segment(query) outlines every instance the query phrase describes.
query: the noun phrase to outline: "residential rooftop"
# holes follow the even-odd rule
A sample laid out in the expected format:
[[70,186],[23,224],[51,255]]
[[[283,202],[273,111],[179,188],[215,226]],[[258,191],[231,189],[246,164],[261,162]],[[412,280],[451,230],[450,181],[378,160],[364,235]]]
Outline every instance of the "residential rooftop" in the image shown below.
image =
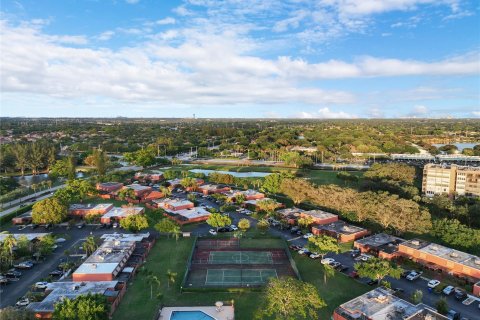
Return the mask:
[[131,185],[126,185],[125,188],[133,189],[133,190],[138,192],[139,191],[144,191],[151,190],[151,187],[147,186],[145,186],[138,184],[129,184]]
[[193,205],[193,202],[190,201],[186,199],[174,198],[175,199],[168,198],[163,199],[154,200],[152,201],[163,207],[168,206],[174,207],[178,207],[188,205]]
[[113,207],[113,204],[109,203],[105,203],[93,204],[89,203],[87,204],[71,204],[69,208],[71,210],[92,210],[96,211],[107,210],[112,207]]
[[402,245],[436,256],[443,259],[468,266],[478,270],[480,270],[480,257],[457,250],[446,247],[438,244],[432,243],[418,239],[414,239],[402,243]]
[[357,243],[371,247],[377,248],[382,246],[384,245],[393,244],[397,244],[405,241],[405,240],[394,236],[383,233],[379,233],[379,234],[372,235],[355,241]]
[[301,212],[302,215],[306,215],[310,216],[314,218],[321,219],[327,219],[337,217],[339,216],[328,212],[327,212],[320,210],[308,210],[310,211],[305,211]]
[[296,216],[300,214],[301,213],[305,212],[305,210],[299,208],[293,207],[291,208],[286,208],[277,210],[276,212],[284,216],[289,216],[291,215]]
[[99,237],[105,241],[111,241],[115,240],[126,241],[132,241],[139,242],[150,237],[150,233],[146,232],[148,233],[140,233],[132,234],[122,233],[104,234]]
[[393,291],[383,287],[379,287],[341,305],[337,308],[336,313],[352,319],[388,320],[420,320],[427,319],[446,320],[447,318],[439,314],[428,306],[422,304],[414,305],[393,295]]
[[327,224],[320,225],[316,225],[315,228],[328,231],[334,232],[338,234],[344,234],[348,235],[358,233],[366,230],[366,229],[356,226],[347,223],[343,221],[335,221],[335,222]]
[[65,298],[74,299],[81,295],[85,295],[89,293],[94,294],[101,294],[105,296],[106,292],[108,296],[116,295],[116,291],[115,289],[118,283],[117,281],[96,281],[94,282],[57,282],[49,283],[46,292],[51,291],[41,302],[33,302],[28,305],[27,309],[36,312],[53,312],[55,304]]
[[211,213],[202,207],[193,207],[195,208],[184,209],[176,211],[174,211],[174,213],[182,216],[189,220],[202,217],[206,217],[210,216]]
[[103,218],[116,217],[125,217],[129,215],[133,215],[142,213],[145,209],[142,207],[114,207],[107,212],[101,217]]
[[50,234],[51,233],[28,233],[14,234],[4,233],[0,233],[0,242],[2,242],[10,235],[12,235],[15,239],[19,240],[20,238],[24,236],[30,241],[41,238]]

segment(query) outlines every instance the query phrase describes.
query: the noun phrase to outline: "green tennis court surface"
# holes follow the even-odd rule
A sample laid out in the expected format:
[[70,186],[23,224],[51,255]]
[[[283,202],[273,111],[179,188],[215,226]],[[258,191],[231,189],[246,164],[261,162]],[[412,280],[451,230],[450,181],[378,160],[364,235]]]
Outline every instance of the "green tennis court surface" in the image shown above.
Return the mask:
[[208,263],[211,264],[273,264],[273,261],[271,252],[261,251],[212,251],[209,256]]
[[272,277],[277,278],[277,273],[275,269],[208,269],[206,278],[205,285],[219,285],[223,286],[242,285],[255,285],[264,284],[268,279]]

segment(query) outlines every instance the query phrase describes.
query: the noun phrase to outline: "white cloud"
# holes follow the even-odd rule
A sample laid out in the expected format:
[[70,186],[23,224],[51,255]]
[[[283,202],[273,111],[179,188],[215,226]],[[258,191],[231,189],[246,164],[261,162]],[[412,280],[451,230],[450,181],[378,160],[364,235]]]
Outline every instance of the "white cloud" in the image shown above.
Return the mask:
[[320,109],[316,112],[301,112],[295,115],[294,117],[298,118],[307,119],[342,119],[357,118],[358,116],[344,112],[345,111],[333,111],[328,108],[329,107],[325,107]]
[[423,105],[417,105],[412,108],[412,110],[405,116],[408,118],[428,118],[430,117],[429,113],[429,108]]
[[111,39],[115,34],[115,32],[113,31],[105,31],[96,37],[97,40],[102,41],[107,41]]
[[176,20],[174,18],[170,17],[166,17],[166,18],[159,20],[156,21],[157,26],[158,25],[162,25],[175,24],[176,22]]
[[125,0],[126,3],[131,4],[135,4],[139,2],[141,0]]
[[480,111],[473,111],[472,114],[473,116],[478,117],[480,118]]
[[173,12],[179,15],[180,16],[188,16],[193,14],[193,12],[189,10],[183,5],[182,5],[173,9]]

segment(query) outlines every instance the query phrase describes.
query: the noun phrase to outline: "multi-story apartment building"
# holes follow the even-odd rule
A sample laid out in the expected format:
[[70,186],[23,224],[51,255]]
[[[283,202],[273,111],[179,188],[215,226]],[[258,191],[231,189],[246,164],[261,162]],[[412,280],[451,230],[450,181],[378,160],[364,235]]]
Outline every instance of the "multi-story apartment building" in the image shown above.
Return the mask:
[[480,196],[480,168],[464,166],[450,165],[450,166],[434,164],[426,164],[423,171],[422,190],[427,196],[433,196],[439,194],[475,196]]

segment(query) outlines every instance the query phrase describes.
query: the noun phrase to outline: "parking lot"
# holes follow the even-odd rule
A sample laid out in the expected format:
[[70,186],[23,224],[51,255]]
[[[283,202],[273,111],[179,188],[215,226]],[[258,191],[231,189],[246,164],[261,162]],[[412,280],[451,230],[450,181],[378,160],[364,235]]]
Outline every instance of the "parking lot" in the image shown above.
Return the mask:
[[49,232],[58,237],[65,239],[63,243],[57,243],[57,247],[51,254],[37,262],[33,259],[30,259],[35,263],[32,269],[16,269],[23,274],[16,279],[11,279],[8,284],[4,284],[0,286],[0,308],[15,304],[18,299],[24,296],[27,291],[37,282],[48,277],[51,271],[56,270],[58,265],[67,260],[67,257],[64,252],[81,244],[85,238],[91,234],[95,236],[100,236],[105,233],[113,233],[116,229],[98,229],[98,226],[86,226],[80,229],[75,227],[68,230],[64,227],[56,227],[46,230],[42,226],[34,229],[30,227],[20,230],[18,226],[13,226],[7,230],[11,233],[36,233]]

